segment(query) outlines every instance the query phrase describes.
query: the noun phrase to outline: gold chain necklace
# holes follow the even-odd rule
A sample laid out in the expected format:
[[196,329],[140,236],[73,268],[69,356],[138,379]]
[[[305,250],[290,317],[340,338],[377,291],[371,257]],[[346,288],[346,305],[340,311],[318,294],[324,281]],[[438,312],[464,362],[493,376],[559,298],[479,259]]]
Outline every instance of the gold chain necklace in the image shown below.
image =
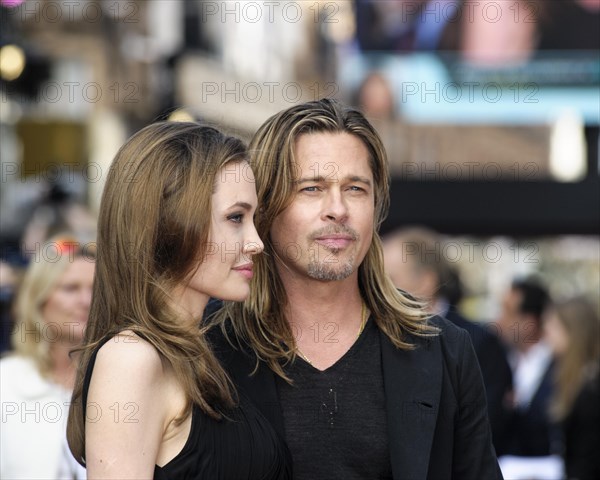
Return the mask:
[[[364,330],[368,316],[367,314],[368,312],[367,308],[364,302],[362,302],[361,313],[361,323],[357,334],[356,339],[358,339]],[[300,357],[310,365],[312,366],[312,362],[308,358],[299,348],[300,347],[296,346],[295,350]]]

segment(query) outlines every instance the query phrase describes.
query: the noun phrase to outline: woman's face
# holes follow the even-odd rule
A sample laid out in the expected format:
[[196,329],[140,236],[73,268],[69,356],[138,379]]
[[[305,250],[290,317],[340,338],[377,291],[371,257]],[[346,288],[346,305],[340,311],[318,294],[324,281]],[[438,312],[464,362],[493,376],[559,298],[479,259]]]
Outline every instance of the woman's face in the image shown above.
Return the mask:
[[42,317],[45,323],[42,333],[45,339],[51,342],[60,341],[77,344],[82,340],[84,330],[88,320],[91,302],[95,263],[91,260],[80,257],[74,259],[59,278],[56,285],[42,308]]
[[550,346],[555,354],[560,356],[567,351],[569,344],[569,335],[563,324],[554,310],[550,310],[545,316],[543,325],[544,331],[544,336],[546,341]]
[[223,300],[242,301],[248,296],[250,289],[249,285],[253,274],[252,267],[252,256],[263,251],[263,244],[257,233],[253,221],[254,213],[257,207],[257,199],[254,176],[248,163],[240,161],[226,165],[217,174],[212,199],[211,228],[205,257],[193,275],[183,294],[179,303],[194,314],[196,298],[206,302],[211,297]]

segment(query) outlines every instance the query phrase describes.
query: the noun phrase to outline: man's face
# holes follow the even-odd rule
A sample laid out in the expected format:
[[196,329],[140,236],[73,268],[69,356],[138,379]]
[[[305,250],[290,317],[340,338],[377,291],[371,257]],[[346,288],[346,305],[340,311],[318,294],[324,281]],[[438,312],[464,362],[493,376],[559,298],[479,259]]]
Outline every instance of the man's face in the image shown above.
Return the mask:
[[295,146],[295,157],[297,162],[296,177],[294,186],[295,194],[291,204],[274,219],[270,235],[278,261],[278,268],[281,276],[306,277],[323,281],[341,280],[355,275],[369,248],[372,239],[374,223],[374,180],[369,164],[369,157],[367,149],[360,139],[347,133],[312,133],[300,135]]
[[437,274],[430,268],[420,266],[422,251],[414,252],[409,249],[412,242],[407,242],[401,238],[394,238],[390,240],[384,240],[383,246],[384,258],[384,267],[386,272],[390,277],[395,286],[400,289],[405,291],[418,298],[430,300],[434,298],[439,288],[439,280]]
[[523,324],[523,318],[524,316],[520,310],[520,306],[522,301],[522,295],[520,291],[511,288],[503,295],[501,306],[501,312],[497,322],[497,326],[499,329],[499,333],[504,340],[509,344],[519,344],[519,334]]

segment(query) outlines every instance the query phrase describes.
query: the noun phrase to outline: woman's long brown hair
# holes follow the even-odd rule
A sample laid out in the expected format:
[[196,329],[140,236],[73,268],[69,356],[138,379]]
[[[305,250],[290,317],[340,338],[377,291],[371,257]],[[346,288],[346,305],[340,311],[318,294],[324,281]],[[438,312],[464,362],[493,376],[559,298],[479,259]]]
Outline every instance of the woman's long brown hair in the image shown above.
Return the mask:
[[85,424],[82,401],[85,374],[91,356],[102,340],[125,330],[132,331],[153,345],[165,362],[171,366],[187,397],[187,407],[178,420],[182,421],[190,414],[192,404],[196,404],[211,417],[220,418],[219,408],[231,406],[234,402],[230,381],[209,347],[199,326],[183,322],[171,305],[170,294],[176,286],[184,284],[205,256],[211,219],[211,201],[217,173],[226,163],[247,160],[246,146],[239,140],[223,134],[214,128],[193,123],[163,122],[150,125],[132,136],[117,154],[109,170],[100,207],[97,248],[97,262],[91,309],[83,346],[80,350],[80,362],[69,415],[67,433],[70,449],[80,463],[85,463]]

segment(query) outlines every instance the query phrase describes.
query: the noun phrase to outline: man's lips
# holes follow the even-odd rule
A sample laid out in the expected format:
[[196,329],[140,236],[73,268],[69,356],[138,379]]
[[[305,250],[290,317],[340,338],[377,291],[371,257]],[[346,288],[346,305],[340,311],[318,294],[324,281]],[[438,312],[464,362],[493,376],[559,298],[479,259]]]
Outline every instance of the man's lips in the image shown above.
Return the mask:
[[354,239],[351,235],[343,234],[329,234],[325,235],[322,235],[315,238],[315,242],[320,244],[329,248],[338,249],[342,249],[348,246]]
[[253,265],[252,263],[248,263],[233,268],[233,270],[237,271],[238,272],[250,280],[253,276]]

